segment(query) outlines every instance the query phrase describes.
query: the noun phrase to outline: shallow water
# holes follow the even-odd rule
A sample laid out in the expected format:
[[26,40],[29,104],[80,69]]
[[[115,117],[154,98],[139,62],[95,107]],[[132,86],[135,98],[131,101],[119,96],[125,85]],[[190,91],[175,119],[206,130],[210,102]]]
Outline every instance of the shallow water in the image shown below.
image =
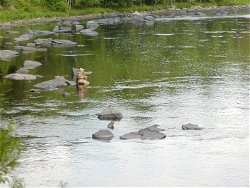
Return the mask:
[[[115,26],[102,26],[97,29],[99,35],[93,38],[80,35],[64,34],[52,35],[51,38],[69,39],[78,43],[78,47],[64,48],[50,47],[47,51],[23,54],[9,61],[0,61],[0,101],[1,125],[7,124],[12,116],[17,120],[16,134],[30,137],[24,140],[27,150],[22,153],[20,166],[13,172],[23,179],[27,187],[36,186],[58,186],[60,181],[67,182],[69,186],[223,186],[249,186],[249,180],[249,41],[249,16],[229,17],[198,18],[166,19],[151,26],[138,26],[131,24],[122,24]],[[75,87],[69,87],[62,90],[33,93],[28,91],[36,84],[53,78],[58,75],[72,80],[71,71],[72,67],[83,67],[92,73],[88,76],[90,83],[86,94],[82,97],[77,94]],[[99,121],[96,114],[109,106],[119,109],[125,117],[120,121],[115,123],[114,138],[107,143],[91,139],[93,133],[108,126],[109,121]],[[140,140],[120,140],[119,136],[129,132],[157,124],[165,130],[166,139],[150,141]],[[43,65],[30,71],[34,74],[42,75],[44,77],[34,81],[13,81],[2,78],[7,74],[15,71],[23,65],[23,61],[28,59],[40,61]],[[5,33],[2,29],[0,33],[1,49],[10,49],[14,46],[13,38],[22,34],[26,28],[53,30],[54,24],[30,26],[13,29],[20,32]],[[206,128],[201,131],[183,131],[180,126],[187,123],[194,123]],[[64,91],[70,95],[64,96]]]

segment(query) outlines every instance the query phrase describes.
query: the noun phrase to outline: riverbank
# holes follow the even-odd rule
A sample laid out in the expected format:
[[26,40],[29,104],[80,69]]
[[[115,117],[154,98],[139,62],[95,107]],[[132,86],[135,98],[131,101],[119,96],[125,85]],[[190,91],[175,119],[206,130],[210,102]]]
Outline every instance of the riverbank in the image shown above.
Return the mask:
[[[40,24],[58,22],[67,20],[68,21],[81,21],[90,19],[107,18],[114,17],[125,16],[135,11],[145,12],[148,14],[163,14],[171,16],[180,15],[188,15],[193,14],[197,15],[202,13],[206,13],[210,11],[220,12],[221,14],[225,14],[230,11],[240,11],[242,10],[250,12],[250,5],[244,5],[222,6],[204,6],[206,7],[198,6],[193,6],[188,8],[184,7],[180,8],[180,3],[178,7],[172,5],[171,7],[165,8],[156,7],[148,6],[140,7],[136,7],[128,9],[120,9],[120,13],[115,10],[107,9],[100,9],[96,11],[90,8],[89,13],[85,12],[79,12],[75,10],[67,15],[63,13],[57,17],[57,14],[52,14],[48,17],[39,17],[32,19],[26,19],[11,21],[0,23],[0,29],[6,29],[14,27],[23,26],[21,25]],[[95,12],[102,12],[100,13],[93,13]],[[2,21],[4,20],[0,20],[0,22]]]

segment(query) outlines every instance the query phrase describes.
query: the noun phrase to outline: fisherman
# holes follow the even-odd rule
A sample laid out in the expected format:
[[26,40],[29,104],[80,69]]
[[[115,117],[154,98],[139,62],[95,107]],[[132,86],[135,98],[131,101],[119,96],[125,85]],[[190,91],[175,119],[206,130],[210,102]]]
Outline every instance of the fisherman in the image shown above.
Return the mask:
[[83,85],[87,86],[89,83],[87,80],[87,76],[86,76],[83,68],[80,68],[79,71],[76,76],[76,84],[79,85]]

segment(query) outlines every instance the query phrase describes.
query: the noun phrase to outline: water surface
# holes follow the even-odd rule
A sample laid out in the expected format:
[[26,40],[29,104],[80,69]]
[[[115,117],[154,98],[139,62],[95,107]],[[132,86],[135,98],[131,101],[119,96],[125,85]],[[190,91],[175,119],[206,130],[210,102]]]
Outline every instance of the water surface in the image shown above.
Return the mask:
[[[58,186],[60,181],[67,182],[69,186],[223,186],[249,186],[249,178],[249,49],[249,16],[234,16],[224,18],[218,17],[199,19],[166,19],[151,26],[138,26],[126,23],[115,26],[102,26],[97,29],[99,35],[93,38],[77,34],[58,34],[49,37],[60,39],[68,39],[78,43],[77,47],[63,48],[50,47],[47,51],[19,55],[10,61],[0,61],[0,101],[1,125],[7,124],[12,116],[17,120],[16,133],[22,136],[33,136],[24,140],[27,150],[22,153],[20,165],[13,173],[24,179],[26,186]],[[63,90],[45,91],[38,93],[30,92],[34,85],[61,75],[72,81],[71,71],[72,67],[82,67],[93,73],[88,76],[90,84],[84,97],[78,95],[75,87],[68,87]],[[91,139],[91,134],[108,126],[109,121],[99,121],[96,114],[109,106],[119,109],[125,117],[120,121],[115,123],[114,138],[108,142],[102,142]],[[166,139],[151,141],[132,140],[126,141],[118,139],[122,135],[154,124],[159,124],[161,128],[165,129]],[[43,65],[30,71],[34,74],[42,75],[44,77],[34,81],[14,81],[3,78],[6,74],[14,72],[23,66],[23,61],[28,59],[40,61]],[[55,24],[29,26],[13,29],[19,33],[6,33],[2,30],[0,34],[1,49],[10,49],[14,46],[13,38],[22,34],[26,28],[52,30]],[[201,131],[182,131],[181,126],[187,123],[194,123],[206,128]],[[63,96],[66,91],[69,95]]]

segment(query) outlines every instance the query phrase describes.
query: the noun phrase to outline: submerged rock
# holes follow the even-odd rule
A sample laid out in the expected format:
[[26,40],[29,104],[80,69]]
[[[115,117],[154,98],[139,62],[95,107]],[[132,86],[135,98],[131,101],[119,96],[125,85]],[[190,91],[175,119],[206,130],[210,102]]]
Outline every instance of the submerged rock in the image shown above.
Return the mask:
[[94,139],[109,140],[113,138],[114,137],[113,133],[109,130],[105,129],[101,130],[100,130],[93,134],[92,135],[93,140]]
[[102,111],[102,112],[98,114],[98,118],[101,120],[121,120],[123,117],[122,113],[119,111],[115,109],[111,108],[108,108]]
[[182,125],[182,129],[185,130],[201,130],[205,128],[201,127],[197,126],[199,125],[189,123],[189,124]]
[[71,81],[67,80],[62,76],[55,76],[55,78],[51,80],[46,81],[35,85],[35,87],[45,89],[57,89],[62,87],[71,85],[75,85],[75,83]]
[[138,139],[147,140],[162,139],[166,138],[166,136],[165,134],[160,132],[160,131],[164,131],[164,129],[161,129],[157,127],[160,125],[154,125],[143,129],[141,129],[137,132],[131,132],[126,134],[122,136],[120,136],[120,139],[126,140],[129,139]]
[[4,61],[9,60],[14,57],[18,56],[19,53],[15,51],[9,50],[0,50],[0,60],[6,60]]
[[40,76],[36,75],[24,74],[18,73],[14,73],[12,74],[7,75],[3,78],[13,79],[11,80],[34,80],[38,78]]

